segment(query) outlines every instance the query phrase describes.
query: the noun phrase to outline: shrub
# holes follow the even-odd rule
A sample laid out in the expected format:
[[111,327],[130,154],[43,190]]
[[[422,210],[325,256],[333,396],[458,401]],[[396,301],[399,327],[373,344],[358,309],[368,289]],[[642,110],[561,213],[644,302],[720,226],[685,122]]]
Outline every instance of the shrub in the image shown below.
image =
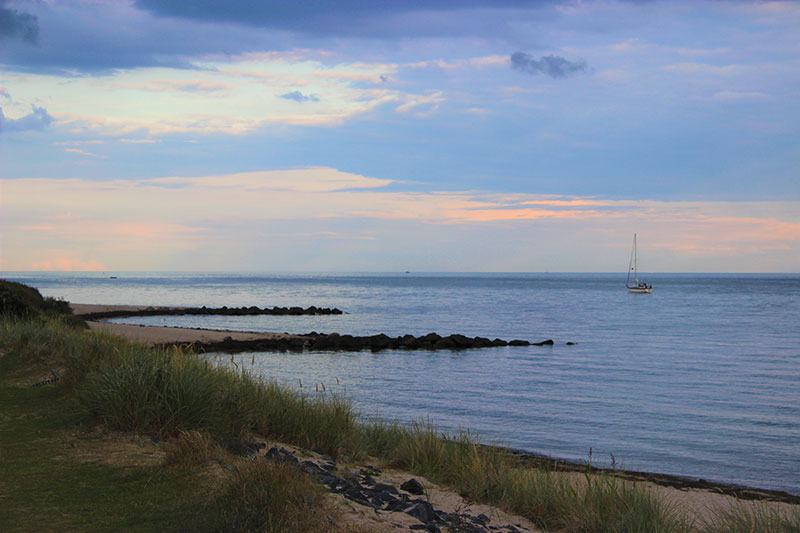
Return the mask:
[[190,523],[184,525],[184,530],[197,531],[288,532],[326,532],[332,530],[331,512],[325,500],[325,496],[318,484],[292,466],[268,460],[255,460],[240,465],[230,485],[212,500],[199,508]]
[[61,299],[55,299],[51,297],[43,298],[37,289],[20,283],[0,279],[0,316],[26,320],[44,318],[56,318],[67,325],[86,329],[88,327],[83,319],[73,315],[69,303]]
[[164,449],[166,454],[165,463],[172,466],[196,466],[203,465],[223,457],[224,451],[214,441],[209,433],[195,430],[181,430],[175,437],[168,439],[165,443]]

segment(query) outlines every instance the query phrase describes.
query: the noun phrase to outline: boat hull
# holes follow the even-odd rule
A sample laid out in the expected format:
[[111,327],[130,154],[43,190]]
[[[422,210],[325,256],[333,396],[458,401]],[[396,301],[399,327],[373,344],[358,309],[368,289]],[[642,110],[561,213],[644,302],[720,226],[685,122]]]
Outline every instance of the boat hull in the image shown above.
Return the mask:
[[652,293],[652,287],[643,288],[639,287],[628,287],[628,291],[631,293],[638,293],[643,294],[648,293],[646,294]]

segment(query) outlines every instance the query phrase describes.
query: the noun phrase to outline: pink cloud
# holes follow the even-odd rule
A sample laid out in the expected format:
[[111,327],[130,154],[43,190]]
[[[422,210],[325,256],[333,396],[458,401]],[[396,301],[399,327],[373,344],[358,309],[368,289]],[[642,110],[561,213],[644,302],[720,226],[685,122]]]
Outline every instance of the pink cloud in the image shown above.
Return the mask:
[[107,157],[93,153],[77,148],[65,148],[64,151],[70,153],[74,153],[80,155],[96,158],[105,158]]
[[23,231],[51,231],[55,228],[53,226],[43,225],[35,225],[31,226],[20,226],[19,229]]
[[66,257],[54,257],[54,258],[42,260],[31,265],[31,270],[58,271],[97,271],[106,270],[104,265],[93,259],[87,261],[83,261]]

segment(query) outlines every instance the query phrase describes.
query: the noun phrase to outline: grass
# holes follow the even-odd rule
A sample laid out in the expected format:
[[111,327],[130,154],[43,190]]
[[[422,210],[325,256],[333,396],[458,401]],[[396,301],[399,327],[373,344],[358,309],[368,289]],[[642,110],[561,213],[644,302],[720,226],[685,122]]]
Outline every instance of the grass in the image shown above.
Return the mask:
[[[451,486],[461,494],[475,501],[491,504],[527,518],[543,529],[586,532],[617,531],[683,531],[687,529],[685,520],[651,493],[610,475],[587,474],[579,483],[549,470],[522,467],[505,449],[482,446],[477,439],[466,433],[444,439],[429,422],[417,421],[407,428],[378,423],[366,428],[365,437],[371,450],[395,467],[415,472],[437,482]],[[395,446],[388,445],[387,435],[394,435]]]
[[234,479],[226,489],[211,499],[196,506],[195,511],[181,526],[189,531],[296,532],[330,531],[336,519],[332,519],[334,512],[324,502],[325,495],[320,486],[291,466],[271,461],[251,461],[240,466],[235,474]]
[[[182,467],[146,474],[139,472],[123,484],[132,487],[147,476],[165,491],[174,491],[181,469],[216,461],[225,453],[241,451],[244,442],[254,434],[306,448],[317,448],[331,455],[355,458],[376,457],[387,465],[413,472],[448,486],[472,500],[525,516],[544,529],[564,531],[686,531],[693,528],[687,519],[646,489],[608,474],[587,474],[578,480],[546,469],[527,468],[502,449],[483,446],[470,434],[442,437],[431,423],[419,421],[408,427],[382,422],[362,422],[347,400],[327,394],[305,395],[273,383],[264,383],[240,371],[218,365],[178,349],[155,350],[103,334],[82,332],[59,321],[23,321],[7,319],[0,322],[0,369],[46,368],[55,364],[64,370],[64,378],[57,388],[41,389],[43,395],[61,394],[70,406],[67,424],[100,424],[106,428],[151,435],[166,441],[166,464]],[[326,517],[332,516],[316,486],[297,472],[259,462],[260,467],[240,467],[230,485],[206,502],[173,501],[182,511],[182,528],[198,529],[199,518],[213,531],[232,525],[238,530],[311,531],[332,529]],[[764,512],[731,511],[703,525],[704,531],[796,531],[799,520]]]
[[786,533],[800,533],[800,508],[795,508],[793,512],[787,513],[780,513],[776,508],[766,505],[762,502],[737,502],[739,503],[727,509],[717,510],[710,519],[703,523],[702,528],[703,533],[740,533],[763,532]]
[[[245,459],[234,457],[217,444],[240,432],[242,420],[254,420],[258,410],[224,421],[225,408],[209,409],[217,401],[228,402],[228,409],[251,399],[252,390],[265,394],[254,382],[243,382],[229,371],[210,369],[195,358],[176,352],[153,352],[106,335],[92,334],[71,328],[60,321],[7,319],[0,320],[0,521],[3,531],[65,530],[70,531],[227,531],[231,530],[312,531],[348,530],[332,526],[327,517],[336,517],[323,496],[299,500],[296,495],[319,495],[319,490],[306,475],[296,471],[273,476],[274,471],[242,477],[250,469]],[[146,437],[131,438],[145,445],[132,444],[112,430],[117,428],[168,437],[162,447]],[[31,387],[41,374],[56,365],[65,376],[60,382],[44,387]],[[197,392],[234,385],[234,392],[220,390],[208,400],[197,398]],[[190,426],[211,426],[215,437]],[[216,463],[221,459],[231,462],[233,473]],[[131,396],[137,382],[144,389]],[[269,500],[270,507],[252,496],[260,494],[261,500]],[[314,515],[317,526],[305,519]],[[217,494],[225,494],[222,500],[213,499]],[[152,355],[152,365],[144,363]]]
[[[106,449],[104,440],[107,436],[80,432],[81,409],[58,385],[38,388],[9,386],[7,380],[20,375],[3,373],[0,385],[0,457],[0,522],[4,531],[39,531],[43,530],[90,531],[128,530],[133,531],[151,531],[178,528],[173,509],[186,505],[197,497],[196,490],[185,472],[169,472],[148,466],[115,466],[98,459]],[[86,454],[88,449],[99,453]]]
[[221,461],[225,459],[226,453],[213,439],[209,433],[193,430],[182,430],[175,436],[166,441],[164,446],[165,456],[165,464],[169,466],[189,467],[205,465],[213,461]]

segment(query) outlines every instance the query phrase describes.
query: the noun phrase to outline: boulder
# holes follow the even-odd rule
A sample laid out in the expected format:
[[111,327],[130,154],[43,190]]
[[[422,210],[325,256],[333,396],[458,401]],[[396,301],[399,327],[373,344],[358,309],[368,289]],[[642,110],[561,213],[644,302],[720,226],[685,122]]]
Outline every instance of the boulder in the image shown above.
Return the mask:
[[424,494],[424,489],[423,485],[414,478],[412,478],[401,484],[400,488],[405,491],[415,495],[420,495]]

